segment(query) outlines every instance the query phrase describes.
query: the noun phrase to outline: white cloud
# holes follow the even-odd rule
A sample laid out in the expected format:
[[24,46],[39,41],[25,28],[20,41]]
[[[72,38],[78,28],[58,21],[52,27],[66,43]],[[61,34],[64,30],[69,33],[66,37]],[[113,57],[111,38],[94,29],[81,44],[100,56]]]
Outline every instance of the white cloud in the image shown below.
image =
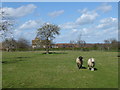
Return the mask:
[[[35,36],[37,32],[37,30],[43,23],[43,21],[41,20],[29,20],[27,21],[21,25],[17,27],[16,28],[14,32],[13,32],[15,37],[18,38],[23,37],[27,39],[30,38],[32,40]],[[26,36],[27,36],[27,37],[26,38]]]
[[112,6],[107,4],[108,3],[104,3],[100,6],[96,8],[98,9],[94,9],[93,11],[89,11],[87,8],[81,9],[83,10],[80,9],[77,11],[83,14],[78,18],[77,17],[76,23],[81,24],[79,25],[92,24],[94,22],[99,15],[98,15],[97,11],[101,11],[105,13],[106,12],[110,11],[112,8]]
[[95,36],[96,34],[96,41],[97,39],[104,40],[109,38],[113,38],[113,37],[117,39],[118,35],[118,22],[117,18],[110,17],[106,18],[105,18],[101,20],[100,19],[100,24],[97,25],[90,29],[88,29],[92,31],[88,31],[94,34]]
[[110,17],[100,20],[101,23],[116,23],[117,22],[117,18]]
[[60,11],[55,11],[48,14],[48,15],[52,17],[56,17],[64,13],[64,10],[58,10]]
[[108,3],[103,3],[102,5],[97,8],[97,10],[99,10],[105,13],[110,11],[111,9],[112,11],[112,6],[107,4]]
[[[80,9],[77,11],[81,13],[80,17],[78,17],[75,21],[71,22],[63,23],[65,24],[60,25],[63,30],[67,29],[66,32],[68,34],[61,35],[61,37],[56,40],[62,41],[61,40],[65,39],[65,41],[73,40],[77,40],[76,39],[78,35],[78,34],[82,33],[82,39],[86,41],[87,42],[102,42],[107,38],[113,38],[113,37],[117,38],[118,36],[118,29],[117,31],[118,22],[117,18],[110,17],[102,19],[98,21],[96,22],[98,23],[94,23],[99,15],[98,16],[98,11],[101,11],[105,13],[106,12],[110,11],[112,8],[112,6],[104,3],[105,4],[103,4],[96,9],[95,9],[91,11],[90,12],[87,8],[80,10]],[[84,26],[85,24],[85,28]]]
[[1,10],[6,12],[8,17],[20,17],[24,16],[33,12],[36,7],[36,6],[32,4],[28,4],[28,5],[19,7],[17,8],[13,8],[7,7],[1,8],[3,9]]
[[107,18],[100,20],[100,24],[99,25],[98,24],[96,28],[99,29],[105,29],[113,27],[117,27],[118,23],[118,22],[117,18],[116,18],[111,17]]
[[73,29],[72,32],[78,32],[78,29]]
[[19,27],[19,29],[31,29],[36,28],[41,25],[41,22],[33,20],[30,20],[26,22]]
[[[90,26],[92,27],[88,27],[81,29],[81,30],[84,35],[89,35],[99,37],[103,38],[102,37],[116,36],[117,36],[117,31],[118,31],[117,27],[118,25],[117,18],[109,17],[107,18],[105,18],[99,21],[99,24],[95,25]],[[113,34],[114,35],[111,34],[112,32]]]
[[76,23],[83,25],[87,24],[91,24],[95,21],[98,16],[97,12],[93,11],[87,11],[89,12],[84,12],[76,21]]
[[18,28],[24,30],[29,29],[34,29],[40,27],[43,23],[43,21],[34,20],[31,20],[27,21]]
[[14,35],[15,39],[24,38],[31,42],[35,37],[36,35],[36,31],[32,30],[31,29],[28,33],[28,31],[16,30],[14,33]]
[[58,42],[62,43],[66,42],[69,43],[71,39],[72,40],[75,40],[78,36],[79,32],[80,31],[76,29],[72,29],[67,32],[63,32],[65,33],[61,32],[61,35],[55,38],[54,42]]
[[61,25],[59,26],[63,29],[74,29],[82,27],[81,26],[90,24],[94,23],[94,22],[99,15],[98,16],[97,12],[93,11],[89,11],[85,8],[86,9],[81,10],[82,15],[74,21],[72,22],[68,22]]
[[118,27],[117,29],[118,22],[117,18],[109,17],[107,18],[105,18],[98,21],[98,24],[93,24],[89,26],[85,26],[85,27],[80,25],[76,25],[76,24],[72,22],[64,24],[65,25],[67,26],[63,27],[69,30],[65,30],[67,31],[59,37],[57,37],[56,42],[58,39],[58,42],[62,42],[64,38],[64,41],[69,43],[70,40],[77,40],[78,35],[81,33],[82,35],[82,39],[86,41],[87,42],[91,43],[92,42],[102,42],[106,39],[111,38],[116,38],[117,40],[118,36]]
[[72,22],[69,22],[65,23],[59,26],[63,29],[74,29],[78,27],[78,25],[76,23]]

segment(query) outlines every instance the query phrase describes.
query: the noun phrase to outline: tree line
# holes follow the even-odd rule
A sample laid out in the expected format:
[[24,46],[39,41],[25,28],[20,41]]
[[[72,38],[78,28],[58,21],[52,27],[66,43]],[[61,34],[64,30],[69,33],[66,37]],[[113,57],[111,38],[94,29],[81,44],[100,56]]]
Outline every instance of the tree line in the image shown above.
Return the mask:
[[[40,43],[40,41],[39,43],[38,41],[39,45],[43,46],[42,45],[46,46],[47,44],[47,47],[42,47],[35,49],[33,49],[29,41],[23,38],[19,38],[18,40],[12,39],[7,39],[4,41],[2,43],[3,50],[8,51],[8,52],[11,51],[22,51],[37,50],[45,50],[47,54],[48,53],[49,53],[50,50],[78,50],[83,51],[98,50],[113,51],[118,51],[120,49],[119,46],[120,43],[115,39],[111,38],[113,39],[104,40],[104,43],[98,43],[92,44],[86,43],[86,42],[82,40],[83,41],[75,41],[77,42],[73,41],[70,41],[71,47],[64,48],[66,47],[56,48],[52,47],[52,45],[54,46],[55,44],[53,42],[44,40]],[[77,48],[76,46],[77,44]]]
[[27,40],[23,38],[18,38],[20,39],[16,40],[12,38],[8,39],[5,39],[2,43],[2,50],[10,52],[8,51],[27,51],[31,49],[30,42]]

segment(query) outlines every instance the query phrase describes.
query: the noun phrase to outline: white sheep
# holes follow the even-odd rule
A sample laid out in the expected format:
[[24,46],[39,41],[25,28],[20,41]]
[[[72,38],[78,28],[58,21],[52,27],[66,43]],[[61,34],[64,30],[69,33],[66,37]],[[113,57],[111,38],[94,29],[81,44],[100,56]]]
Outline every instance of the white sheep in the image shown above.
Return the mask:
[[94,71],[95,62],[94,58],[90,58],[89,60],[88,58],[88,69],[91,69],[89,70]]
[[76,63],[79,69],[82,68],[83,61],[83,57],[81,56],[76,59]]

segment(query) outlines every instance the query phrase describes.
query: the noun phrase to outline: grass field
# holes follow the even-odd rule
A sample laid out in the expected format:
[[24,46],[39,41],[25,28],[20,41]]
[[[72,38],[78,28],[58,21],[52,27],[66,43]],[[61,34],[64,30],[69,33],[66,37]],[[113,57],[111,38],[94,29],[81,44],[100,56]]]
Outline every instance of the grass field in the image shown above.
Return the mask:
[[[3,52],[3,62],[2,66],[3,70],[2,75],[3,73],[3,78],[2,84],[3,82],[3,88],[117,88],[118,86],[118,61],[117,52],[109,52],[91,51],[87,52],[73,51],[63,51],[52,54],[46,55],[41,52],[36,51],[34,52]],[[84,57],[84,66],[87,67],[87,62],[88,58],[93,57],[94,57],[96,61],[96,65],[95,68],[97,68],[97,70],[95,71],[91,71],[87,69],[83,69],[79,70],[76,65],[75,61],[76,57],[80,56],[80,55]]]

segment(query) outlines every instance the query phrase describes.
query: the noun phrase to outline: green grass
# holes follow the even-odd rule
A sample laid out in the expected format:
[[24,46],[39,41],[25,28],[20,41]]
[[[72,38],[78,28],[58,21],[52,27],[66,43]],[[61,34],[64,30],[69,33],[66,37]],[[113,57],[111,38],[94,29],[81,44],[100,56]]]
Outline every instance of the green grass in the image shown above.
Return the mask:
[[[3,82],[3,88],[117,88],[118,86],[118,56],[117,58],[118,53],[116,52],[106,52],[92,51],[88,52],[72,51],[67,51],[60,53],[46,55],[41,52],[37,52],[33,51],[35,52],[3,52],[3,62],[2,66],[3,70],[3,75],[2,80],[3,78],[2,84]],[[76,57],[80,56],[80,55],[84,57],[84,66],[87,67],[87,62],[88,58],[94,57],[97,65],[94,67],[98,69],[95,71],[91,71],[87,69],[83,69],[79,70],[76,65],[75,61]]]

